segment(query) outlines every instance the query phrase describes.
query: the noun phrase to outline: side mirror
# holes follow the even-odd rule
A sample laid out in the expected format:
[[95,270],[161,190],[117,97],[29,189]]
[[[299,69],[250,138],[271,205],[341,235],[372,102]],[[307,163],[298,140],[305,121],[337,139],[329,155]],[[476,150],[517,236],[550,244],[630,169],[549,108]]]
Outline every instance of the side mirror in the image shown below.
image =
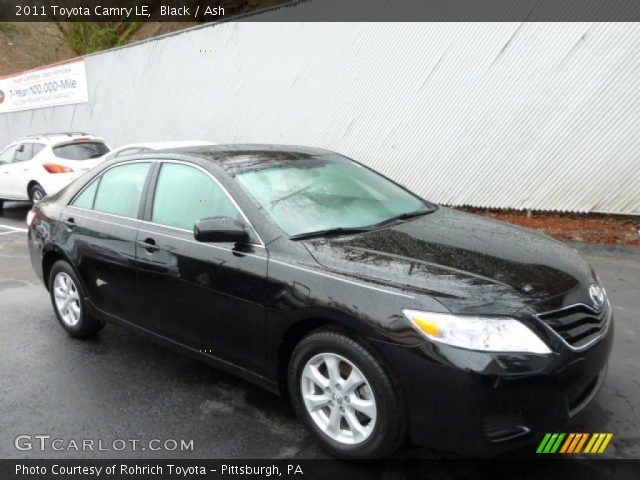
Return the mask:
[[242,224],[236,220],[228,217],[211,217],[199,220],[194,227],[194,235],[196,240],[200,242],[210,243],[221,242],[235,242],[233,243],[245,242],[249,240],[249,235]]

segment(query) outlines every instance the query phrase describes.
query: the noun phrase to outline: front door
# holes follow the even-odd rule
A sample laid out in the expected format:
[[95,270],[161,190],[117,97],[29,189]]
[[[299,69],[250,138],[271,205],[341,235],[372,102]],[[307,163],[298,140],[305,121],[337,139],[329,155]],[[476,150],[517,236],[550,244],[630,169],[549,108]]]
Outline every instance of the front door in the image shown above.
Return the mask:
[[250,244],[238,246],[231,243],[200,243],[194,239],[193,228],[198,219],[223,215],[242,221],[242,216],[223,189],[210,174],[194,166],[180,163],[163,162],[158,173],[149,220],[141,225],[138,234],[137,256],[139,281],[143,311],[142,324],[147,329],[174,340],[193,349],[260,373],[264,371],[265,310],[263,305],[264,285],[267,269],[267,253],[256,237]]

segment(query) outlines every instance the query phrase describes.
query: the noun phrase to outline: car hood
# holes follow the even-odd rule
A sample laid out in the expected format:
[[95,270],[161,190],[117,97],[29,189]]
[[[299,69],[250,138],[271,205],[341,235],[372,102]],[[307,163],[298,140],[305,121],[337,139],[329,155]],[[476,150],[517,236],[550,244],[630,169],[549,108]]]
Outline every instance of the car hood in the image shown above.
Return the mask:
[[508,315],[528,305],[571,290],[591,275],[590,266],[575,250],[537,232],[439,206],[435,212],[384,228],[356,235],[304,240],[306,248],[318,263],[328,270],[363,280],[428,295],[455,313],[497,314]]

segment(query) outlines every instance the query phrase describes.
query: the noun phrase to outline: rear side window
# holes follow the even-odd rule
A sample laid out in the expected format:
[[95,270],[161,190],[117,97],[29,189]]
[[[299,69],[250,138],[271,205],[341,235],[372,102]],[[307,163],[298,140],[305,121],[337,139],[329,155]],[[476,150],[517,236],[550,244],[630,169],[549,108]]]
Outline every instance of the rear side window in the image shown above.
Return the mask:
[[162,165],[155,192],[152,216],[152,222],[192,230],[197,221],[204,218],[222,216],[238,219],[239,212],[221,187],[208,175],[196,168],[181,164],[166,163]]
[[97,158],[109,152],[109,148],[102,142],[79,142],[77,143],[73,143],[57,146],[53,148],[53,154],[59,158],[70,160],[88,160]]
[[92,180],[89,186],[85,187],[81,194],[76,197],[72,203],[72,205],[80,208],[89,209],[93,209],[97,188],[99,184],[99,178]]
[[105,172],[102,176],[97,189],[93,209],[97,211],[121,216],[131,218],[137,218],[143,189],[151,163],[133,163],[114,167]]
[[36,143],[31,145],[33,145],[33,153],[32,158],[36,156],[38,154],[45,148],[45,145]]
[[44,148],[44,145],[36,143],[22,143],[18,148],[15,153],[14,162],[28,161],[32,159]]

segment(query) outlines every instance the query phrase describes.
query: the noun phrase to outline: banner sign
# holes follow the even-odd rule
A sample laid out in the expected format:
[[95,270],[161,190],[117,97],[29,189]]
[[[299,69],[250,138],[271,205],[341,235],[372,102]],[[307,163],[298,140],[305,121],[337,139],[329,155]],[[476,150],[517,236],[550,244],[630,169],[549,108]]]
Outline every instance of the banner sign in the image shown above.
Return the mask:
[[76,60],[49,67],[29,71],[0,78],[0,114],[15,111],[35,109],[46,107],[79,103],[88,102],[88,93],[84,59]]

